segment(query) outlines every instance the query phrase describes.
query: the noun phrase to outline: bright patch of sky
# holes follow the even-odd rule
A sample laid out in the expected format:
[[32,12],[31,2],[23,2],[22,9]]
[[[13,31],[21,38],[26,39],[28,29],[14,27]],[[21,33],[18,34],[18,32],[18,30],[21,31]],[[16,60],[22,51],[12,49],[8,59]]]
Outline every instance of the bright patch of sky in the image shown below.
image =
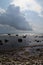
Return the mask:
[[23,10],[27,10],[25,9],[35,11],[39,13],[40,13],[42,9],[40,5],[34,0],[12,0],[14,1],[10,4],[13,4],[20,7],[22,11]]

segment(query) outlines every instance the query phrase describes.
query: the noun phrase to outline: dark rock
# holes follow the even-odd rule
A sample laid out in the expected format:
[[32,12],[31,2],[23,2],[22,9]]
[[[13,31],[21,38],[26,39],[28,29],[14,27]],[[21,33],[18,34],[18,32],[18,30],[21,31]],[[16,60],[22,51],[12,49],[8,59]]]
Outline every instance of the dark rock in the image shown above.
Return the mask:
[[9,40],[5,39],[6,40],[4,40],[6,44]]
[[18,39],[18,42],[22,42],[22,39]]

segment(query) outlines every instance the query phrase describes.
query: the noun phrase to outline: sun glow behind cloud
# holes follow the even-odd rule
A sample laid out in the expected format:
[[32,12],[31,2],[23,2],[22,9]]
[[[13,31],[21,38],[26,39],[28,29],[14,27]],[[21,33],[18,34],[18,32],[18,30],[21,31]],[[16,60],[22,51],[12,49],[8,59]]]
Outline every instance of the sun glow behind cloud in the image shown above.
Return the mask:
[[29,10],[35,11],[39,13],[41,12],[41,6],[34,0],[12,0],[14,1],[10,4],[13,4],[20,7],[21,9],[21,11],[26,10],[26,9]]

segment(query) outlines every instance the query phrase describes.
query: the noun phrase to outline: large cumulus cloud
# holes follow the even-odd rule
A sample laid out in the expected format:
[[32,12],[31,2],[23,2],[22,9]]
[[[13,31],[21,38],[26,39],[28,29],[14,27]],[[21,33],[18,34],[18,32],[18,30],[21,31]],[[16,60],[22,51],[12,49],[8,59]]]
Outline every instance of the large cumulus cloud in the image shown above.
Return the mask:
[[18,6],[10,5],[9,5],[8,9],[7,9],[5,13],[4,11],[4,13],[0,15],[0,24],[7,25],[9,25],[19,30],[32,30],[32,28],[26,20],[24,16],[21,14],[20,9]]

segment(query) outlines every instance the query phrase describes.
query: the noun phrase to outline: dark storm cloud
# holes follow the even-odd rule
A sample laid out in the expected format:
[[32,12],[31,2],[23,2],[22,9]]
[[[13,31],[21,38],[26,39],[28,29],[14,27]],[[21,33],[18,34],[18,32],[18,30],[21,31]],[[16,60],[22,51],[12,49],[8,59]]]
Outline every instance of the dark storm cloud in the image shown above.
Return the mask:
[[9,5],[9,6],[5,13],[1,14],[0,17],[0,24],[9,25],[19,30],[32,30],[31,26],[29,24],[26,20],[24,16],[21,14],[20,9],[20,8],[13,5]]

